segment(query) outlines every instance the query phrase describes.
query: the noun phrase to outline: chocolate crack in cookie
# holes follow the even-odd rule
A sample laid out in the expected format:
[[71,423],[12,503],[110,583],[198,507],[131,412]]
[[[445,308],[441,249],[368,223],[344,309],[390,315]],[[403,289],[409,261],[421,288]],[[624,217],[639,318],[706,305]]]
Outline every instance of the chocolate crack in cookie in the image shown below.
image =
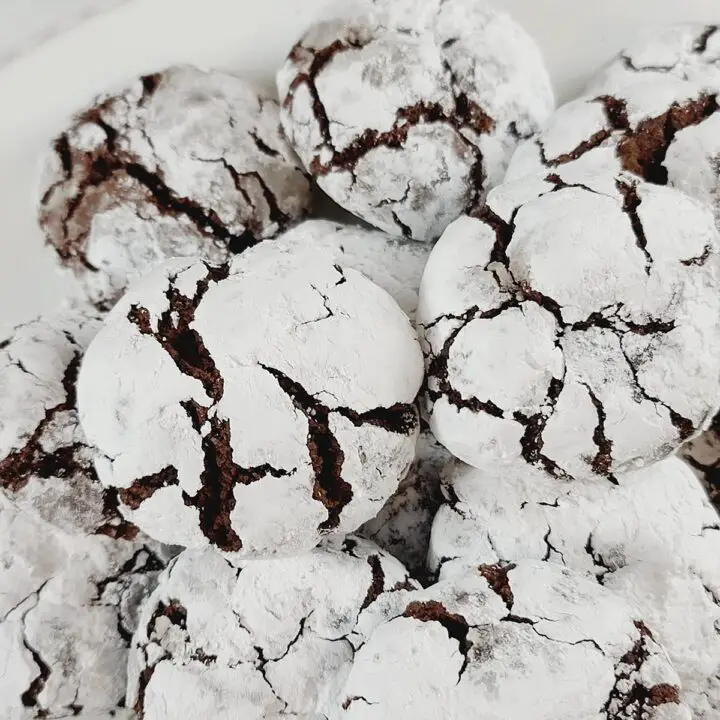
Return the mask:
[[387,603],[385,612],[372,607],[366,612],[374,616],[368,641],[358,650],[340,697],[339,719],[460,720],[476,716],[478,707],[486,717],[509,718],[531,717],[535,720],[575,720],[580,717],[607,720],[689,720],[690,710],[679,700],[679,677],[641,616],[624,600],[590,580],[550,563],[524,561],[514,564],[481,565],[462,576],[438,584],[426,590],[404,594],[401,602]]
[[309,720],[326,716],[337,703],[338,686],[352,662],[355,647],[365,639],[357,623],[360,614],[388,595],[400,597],[418,587],[399,562],[369,542],[350,536],[325,542],[307,554],[292,558],[249,563],[240,570],[210,549],[185,551],[160,579],[159,586],[143,608],[131,652],[127,706],[135,710],[139,719],[170,720],[180,717],[256,720],[273,717]]
[[205,72],[189,66],[178,66],[141,78],[121,93],[100,97],[92,106],[76,115],[71,126],[54,141],[43,178],[39,222],[61,266],[72,270],[91,301],[110,305],[131,281],[165,259],[178,256],[197,256],[218,263],[262,240],[274,236],[304,215],[310,204],[310,184],[280,131],[278,102],[259,93],[242,79],[220,72]]
[[82,356],[103,322],[92,308],[81,307],[38,319],[16,328],[0,350],[0,492],[14,505],[67,532],[85,534],[103,534],[115,538],[134,539],[138,529],[123,519],[118,510],[117,490],[102,488],[93,465],[93,451],[80,427],[76,399],[76,382]]
[[572,185],[555,173],[508,184],[492,192],[484,209],[451,225],[433,250],[422,281],[418,318],[424,337],[427,371],[427,409],[432,432],[453,454],[477,468],[521,460],[558,478],[594,478],[615,484],[616,474],[665,458],[708,425],[718,406],[717,376],[720,371],[720,294],[718,290],[718,236],[711,213],[703,205],[672,189],[643,183],[630,176],[601,176]]
[[720,413],[714,417],[711,427],[702,435],[689,442],[681,448],[680,454],[691,466],[704,485],[711,501],[720,513]]
[[669,77],[694,82],[712,92],[720,92],[720,28],[713,24],[705,25],[688,23],[666,26],[654,26],[646,28],[622,51],[597,73],[588,86],[588,94],[613,92],[639,82],[653,82]]
[[379,231],[369,230],[359,226],[345,225],[322,219],[305,220],[273,241],[275,245],[285,247],[290,253],[310,249],[322,251],[327,259],[343,267],[348,267],[360,272],[390,294],[413,322],[416,314],[420,282],[432,245],[404,240]]
[[131,638],[137,627],[140,603],[154,588],[159,574],[172,555],[171,551],[145,538],[119,543],[107,537],[73,536],[56,531],[48,525],[14,509],[0,508],[0,717],[15,720],[75,717],[90,720],[130,717],[125,701],[128,655]]
[[82,425],[102,456],[96,464],[101,483],[117,490],[122,514],[157,539],[188,547],[212,545],[230,558],[296,553],[312,548],[326,533],[351,531],[377,513],[412,464],[419,422],[413,402],[422,382],[422,358],[417,339],[406,315],[387,294],[358,273],[327,262],[321,252],[297,253],[268,243],[249,250],[230,267],[185,260],[172,261],[137,284],[114,309],[87,354],[80,373],[79,392]]
[[720,525],[717,514],[689,468],[675,456],[645,468],[618,476],[617,487],[586,480],[568,483],[525,465],[509,468],[478,470],[458,463],[444,476],[443,493],[447,499],[433,523],[428,561],[435,578],[446,579],[461,576],[479,565],[530,559],[550,561],[590,576],[640,609],[658,642],[662,644],[681,678],[681,697],[698,720],[711,720],[720,713],[720,569],[717,560],[720,549]]
[[720,111],[717,92],[669,76],[649,82],[627,86],[613,92],[583,97],[560,108],[540,133],[520,146],[510,162],[506,179],[513,180],[532,174],[561,171],[566,182],[580,182],[586,174],[629,172],[657,185],[670,185],[713,207],[717,222],[720,218],[720,170],[717,159],[720,154]]
[[341,206],[386,232],[418,240],[435,240],[459,214],[481,206],[488,189],[501,181],[508,158],[519,139],[536,132],[552,111],[553,93],[538,47],[510,17],[474,0],[377,2],[365,16],[317,24],[295,45],[277,76],[283,128],[307,170],[312,173],[321,188]]

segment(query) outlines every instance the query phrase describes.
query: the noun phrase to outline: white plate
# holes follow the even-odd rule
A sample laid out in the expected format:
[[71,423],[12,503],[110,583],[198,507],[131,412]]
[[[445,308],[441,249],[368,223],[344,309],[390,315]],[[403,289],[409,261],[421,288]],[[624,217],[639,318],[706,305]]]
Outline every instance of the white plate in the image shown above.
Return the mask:
[[[59,304],[64,284],[54,271],[53,261],[35,224],[35,183],[38,161],[47,142],[61,129],[65,119],[97,93],[139,74],[181,61],[239,71],[256,80],[271,84],[275,68],[307,25],[333,8],[347,7],[346,0],[136,0],[53,39],[0,71],[0,330]],[[537,39],[545,53],[560,99],[568,98],[600,63],[625,44],[637,29],[651,22],[704,21],[720,20],[716,0],[611,0],[592,3],[588,0],[499,0],[495,3],[510,10]]]

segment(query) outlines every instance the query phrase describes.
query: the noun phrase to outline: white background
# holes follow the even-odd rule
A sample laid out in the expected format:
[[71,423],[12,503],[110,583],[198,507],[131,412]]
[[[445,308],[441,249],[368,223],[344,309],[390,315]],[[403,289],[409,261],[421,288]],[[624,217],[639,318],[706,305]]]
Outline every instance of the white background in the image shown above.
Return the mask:
[[128,0],[0,0],[0,66],[4,64],[19,54],[37,45],[57,33],[68,29],[91,16]]
[[[51,138],[62,130],[69,117],[99,92],[125,84],[128,79],[179,61],[226,69],[269,84],[290,47],[312,21],[347,7],[347,0],[0,0],[0,331],[57,305],[67,287],[54,272],[54,264],[35,222],[37,177],[40,161]],[[640,27],[686,21],[720,23],[720,1],[712,0],[495,0],[495,4],[510,11],[539,42],[561,102],[577,94],[597,67],[629,42]]]

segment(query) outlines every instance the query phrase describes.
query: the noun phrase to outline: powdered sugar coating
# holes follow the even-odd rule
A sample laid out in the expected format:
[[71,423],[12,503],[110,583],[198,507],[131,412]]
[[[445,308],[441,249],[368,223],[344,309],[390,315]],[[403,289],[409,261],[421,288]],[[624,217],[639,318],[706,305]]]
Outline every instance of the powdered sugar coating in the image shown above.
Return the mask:
[[664,646],[682,681],[682,700],[692,708],[695,718],[711,720],[720,710],[720,578],[717,560],[720,549],[720,524],[703,491],[685,464],[677,458],[670,458],[647,468],[620,476],[616,487],[587,482],[563,483],[538,470],[516,467],[497,473],[476,470],[458,463],[446,477],[444,490],[449,502],[438,511],[432,531],[429,564],[444,579],[463,575],[481,563],[514,562],[526,558],[555,562],[590,575],[640,609],[656,640]]
[[401,561],[410,571],[413,576],[425,584],[428,579],[426,565],[432,523],[436,512],[443,502],[443,497],[440,491],[440,477],[453,458],[434,438],[428,430],[420,433],[416,450],[415,462],[395,493],[388,501],[376,517],[366,523],[358,530],[359,534],[372,540]]
[[374,630],[368,641],[358,652],[342,693],[340,719],[354,720],[375,718],[405,720],[461,720],[478,715],[490,719],[531,717],[535,720],[628,720],[641,717],[646,720],[690,718],[689,710],[678,701],[678,679],[664,652],[634,609],[622,599],[589,580],[549,563],[524,561],[514,565],[483,565],[467,574],[405,597],[405,603]]
[[53,142],[42,181],[39,221],[62,266],[74,271],[83,290],[95,303],[112,303],[129,283],[168,257],[197,256],[217,263],[261,240],[272,237],[303,216],[310,204],[310,184],[280,131],[278,103],[236,77],[216,71],[205,72],[190,66],[178,66],[141,78],[121,93],[102,96],[92,106],[75,117],[71,126]]
[[0,347],[0,492],[16,506],[67,532],[86,534],[98,533],[120,538],[132,539],[138,530],[124,520],[118,511],[116,493],[101,487],[93,466],[92,452],[79,425],[76,403],[75,385],[82,355],[101,325],[100,315],[89,307],[80,307],[32,321],[15,329],[10,337]]
[[613,479],[614,474],[665,458],[710,422],[718,403],[720,312],[718,237],[710,211],[676,190],[639,182],[629,176],[601,175],[574,186],[555,174],[503,185],[489,195],[487,207],[475,217],[462,217],[447,230],[432,252],[421,283],[418,321],[423,332],[428,376],[427,406],[432,433],[457,457],[477,467],[520,460],[562,478],[585,477]]
[[399,239],[381,232],[370,230],[357,226],[342,225],[328,220],[312,219],[298,225],[275,240],[274,244],[292,252],[298,252],[310,249],[322,252],[326,260],[359,271],[377,285],[389,293],[410,318],[414,321],[418,300],[418,293],[421,277],[431,249],[430,244],[422,244]]
[[169,550],[146,540],[120,543],[104,537],[86,537],[65,535],[23,513],[0,507],[0,716],[5,720],[28,720],[44,717],[58,718],[79,717],[83,720],[107,720],[127,717],[123,706],[126,687],[126,665],[131,636],[136,628],[140,601],[153,589],[158,573],[169,559]]
[[79,387],[80,418],[89,438],[104,456],[95,463],[102,483],[119,489],[122,513],[150,535],[162,541],[195,548],[211,544],[231,559],[309,551],[326,533],[351,531],[378,512],[412,463],[419,422],[413,404],[423,376],[421,351],[408,318],[387,294],[355,271],[335,266],[318,252],[292,253],[269,242],[245,252],[231,266],[212,267],[200,262],[180,259],[169,262],[141,281],[118,303],[89,350],[81,368]]
[[277,76],[283,128],[307,169],[315,176],[320,187],[342,207],[388,233],[418,240],[433,240],[461,213],[480,206],[488,189],[501,181],[508,158],[519,139],[535,132],[552,112],[553,94],[541,55],[533,40],[505,13],[500,13],[478,0],[432,0],[420,3],[373,3],[350,19],[329,21],[313,26],[295,46]]
[[295,558],[252,562],[238,570],[211,549],[185,551],[164,574],[156,591],[145,605],[133,643],[127,705],[136,709],[140,720],[173,720],[179,717],[211,717],[215,720],[270,720],[278,718],[321,720],[324,707],[334,704],[337,687],[352,661],[357,635],[357,617],[383,593],[418,589],[400,563],[370,542],[350,537],[327,542],[309,553]]
[[668,76],[694,82],[713,92],[720,92],[720,34],[718,26],[687,23],[668,26],[656,26],[644,28],[630,45],[603,67],[591,81],[587,89],[588,94],[611,92],[639,82],[654,82]]
[[508,181],[536,173],[562,171],[565,182],[581,182],[586,174],[628,171],[656,184],[672,186],[713,207],[716,221],[720,222],[720,172],[717,159],[720,155],[720,112],[716,92],[672,77],[664,77],[653,81],[624,87],[610,95],[589,95],[562,106],[540,133],[520,146],[510,162],[507,177]]

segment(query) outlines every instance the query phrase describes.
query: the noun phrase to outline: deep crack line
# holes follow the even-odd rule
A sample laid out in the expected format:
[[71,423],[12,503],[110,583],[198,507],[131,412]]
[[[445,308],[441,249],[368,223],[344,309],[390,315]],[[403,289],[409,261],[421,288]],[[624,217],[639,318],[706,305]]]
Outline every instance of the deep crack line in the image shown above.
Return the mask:
[[427,379],[437,382],[437,389],[427,389],[428,398],[434,403],[443,396],[453,406],[459,409],[467,409],[475,413],[483,412],[499,419],[506,417],[504,411],[491,400],[482,400],[476,397],[464,398],[460,392],[454,388],[449,379],[449,363],[451,350],[460,333],[473,321],[494,319],[502,314],[507,310],[520,307],[519,301],[513,298],[495,308],[481,313],[478,307],[474,306],[457,318],[460,322],[447,338],[439,352],[429,355],[427,365]]
[[710,39],[716,34],[719,28],[717,25],[708,25],[700,36],[698,37],[693,45],[693,52],[696,54],[704,54],[707,50]]
[[335,529],[339,525],[342,511],[353,499],[353,490],[351,485],[343,479],[342,474],[345,454],[330,428],[330,419],[333,414],[343,417],[357,427],[369,425],[382,428],[390,433],[411,436],[420,424],[414,405],[399,403],[388,408],[380,407],[361,413],[345,407],[330,408],[306,391],[301,385],[279,370],[260,363],[260,367],[273,376],[283,392],[290,398],[294,406],[306,419],[308,424],[307,447],[315,477],[312,498],[324,505],[328,513],[328,519],[317,527],[322,532]]
[[621,180],[616,180],[616,187],[624,199],[623,203],[622,210],[628,217],[636,240],[636,244],[643,254],[645,258],[645,272],[649,277],[654,260],[647,247],[647,238],[641,221],[638,213],[638,209],[642,201],[638,193],[637,185],[628,183]]
[[458,643],[458,649],[463,658],[463,662],[459,670],[457,685],[460,682],[469,662],[469,654],[473,644],[468,638],[470,626],[465,617],[459,614],[450,613],[441,602],[432,601],[414,601],[408,604],[402,615],[405,618],[411,618],[423,623],[432,622],[439,623],[445,630],[450,638]]
[[[299,42],[288,55],[291,62],[302,62],[305,52],[313,56],[308,71],[298,73],[292,82],[283,103],[285,110],[292,106],[297,90],[303,86],[307,88],[312,104],[313,114],[323,141],[323,149],[330,151],[332,157],[328,160],[322,159],[322,152],[317,152],[309,165],[313,175],[322,176],[339,169],[349,171],[354,175],[354,169],[360,159],[373,149],[380,147],[395,149],[402,148],[411,130],[416,126],[427,123],[444,123],[454,130],[458,140],[470,148],[476,158],[471,172],[475,185],[473,202],[477,201],[480,189],[484,183],[483,157],[478,146],[464,135],[463,131],[470,130],[478,135],[492,133],[496,122],[476,103],[468,98],[467,94],[458,89],[456,77],[448,60],[443,59],[449,90],[453,98],[454,112],[446,111],[440,103],[420,102],[411,106],[399,108],[392,128],[385,132],[367,129],[348,146],[342,150],[337,149],[332,139],[330,119],[317,87],[316,80],[337,54],[361,49],[374,42],[374,37],[366,41],[352,40],[345,38],[320,49],[305,47]],[[411,232],[399,219],[397,213],[392,214],[404,236]]]
[[[201,488],[194,497],[182,492],[185,506],[197,508],[201,531],[211,543],[223,551],[236,552],[242,550],[242,541],[233,527],[230,516],[236,505],[234,490],[237,485],[249,485],[270,475],[277,478],[292,475],[295,471],[274,468],[266,464],[258,467],[244,468],[237,465],[233,459],[230,422],[192,399],[181,403],[196,432],[202,436],[201,446],[205,466],[200,476]],[[157,320],[157,332],[152,329],[151,316],[147,309],[134,304],[126,317],[144,335],[154,338],[173,361],[180,372],[201,382],[213,405],[217,405],[224,395],[224,380],[199,333],[191,327],[197,309],[212,283],[219,283],[230,275],[228,266],[215,267],[203,262],[207,271],[206,277],[198,282],[194,296],[190,299],[178,291],[174,284],[178,277],[170,277],[167,291],[168,307]],[[119,491],[120,499],[134,510],[160,489],[178,483],[177,469],[170,466],[153,475],[136,480],[131,486]],[[201,432],[209,424],[209,433]]]
[[82,466],[74,460],[75,453],[87,446],[78,443],[48,453],[43,450],[41,440],[46,430],[59,413],[76,410],[76,386],[81,357],[81,352],[76,350],[63,375],[62,384],[65,398],[61,403],[46,409],[45,415],[21,449],[12,451],[0,464],[0,487],[11,492],[18,492],[25,487],[33,474],[45,480],[54,477],[65,479],[74,472],[86,472],[93,475],[95,470]]
[[353,487],[342,478],[342,473],[345,456],[341,447],[330,428],[330,409],[310,394],[299,384],[277,369],[261,364],[259,365],[274,378],[282,390],[290,399],[295,407],[308,421],[307,447],[315,478],[312,495],[313,499],[324,504],[328,514],[327,520],[321,523],[318,529],[322,531],[329,531],[339,527],[342,510],[353,500]]
[[593,433],[593,441],[597,448],[597,452],[591,463],[591,467],[593,472],[604,477],[614,485],[619,485],[618,481],[610,469],[613,464],[612,449],[613,451],[613,441],[606,436],[606,427],[607,416],[602,402],[588,384],[580,382],[578,383],[584,387],[588,394],[597,416],[597,424]]
[[638,371],[628,355],[622,343],[623,338],[615,328],[613,331],[616,336],[619,347],[631,374],[634,388],[641,398],[657,406],[664,408],[669,414],[671,422],[678,432],[679,440],[684,441],[691,437],[695,431],[695,427],[691,420],[682,416],[669,405],[661,400],[657,397],[650,394],[640,382],[638,375]]

